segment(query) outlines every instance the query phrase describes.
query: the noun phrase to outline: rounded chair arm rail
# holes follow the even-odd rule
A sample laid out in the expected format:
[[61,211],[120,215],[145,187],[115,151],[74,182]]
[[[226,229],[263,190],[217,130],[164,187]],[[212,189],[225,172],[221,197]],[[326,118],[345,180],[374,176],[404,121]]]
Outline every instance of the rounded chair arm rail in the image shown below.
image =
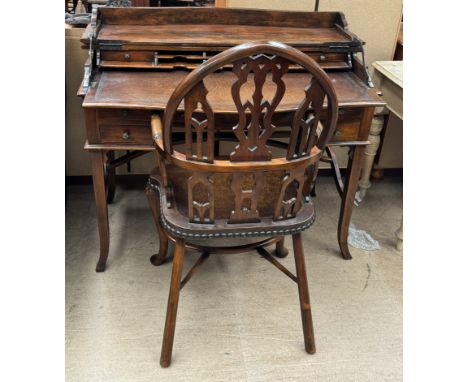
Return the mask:
[[185,169],[196,171],[205,172],[226,173],[244,171],[249,172],[266,170],[264,171],[290,170],[301,167],[307,167],[316,163],[321,159],[323,152],[316,146],[313,147],[310,152],[310,156],[302,157],[292,160],[288,160],[281,158],[276,158],[269,161],[254,161],[232,162],[228,160],[214,160],[213,163],[187,160],[185,156],[181,152],[173,151],[172,155],[165,151],[158,145],[160,152],[167,161]]

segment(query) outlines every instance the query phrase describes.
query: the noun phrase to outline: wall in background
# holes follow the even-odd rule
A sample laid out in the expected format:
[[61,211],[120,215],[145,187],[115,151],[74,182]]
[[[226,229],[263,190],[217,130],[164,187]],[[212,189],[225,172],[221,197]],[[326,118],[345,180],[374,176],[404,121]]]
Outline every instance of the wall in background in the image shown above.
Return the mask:
[[91,174],[91,167],[88,153],[83,148],[86,138],[84,118],[84,114],[81,106],[82,100],[76,95],[83,78],[83,67],[88,54],[87,49],[82,49],[80,39],[84,32],[85,28],[73,28],[65,25],[65,72],[66,76],[65,85],[66,108],[65,119],[65,138],[66,150],[65,154],[66,162],[66,175],[87,175]]
[[[396,43],[398,23],[401,18],[402,0],[320,0],[320,11],[344,11],[350,29],[366,42],[365,48],[366,54],[366,63],[371,69],[371,62],[378,60],[391,60]],[[79,39],[85,29],[80,28],[66,28],[66,175],[91,175],[89,157],[83,149],[85,138],[84,116],[81,106],[81,100],[75,95],[83,77],[83,66],[88,52],[82,49]],[[402,143],[402,123],[396,118],[390,118],[381,157],[380,164],[385,168],[403,168]],[[254,2],[246,0],[226,0],[227,7],[236,7],[291,10],[314,10],[315,0],[298,0],[287,2],[279,0],[258,0]],[[149,154],[132,161],[132,173],[139,174],[148,173],[154,165],[155,159],[153,154]],[[347,149],[338,147],[336,150],[340,165],[345,167],[347,160]],[[117,169],[118,173],[123,174],[127,173],[124,166]]]

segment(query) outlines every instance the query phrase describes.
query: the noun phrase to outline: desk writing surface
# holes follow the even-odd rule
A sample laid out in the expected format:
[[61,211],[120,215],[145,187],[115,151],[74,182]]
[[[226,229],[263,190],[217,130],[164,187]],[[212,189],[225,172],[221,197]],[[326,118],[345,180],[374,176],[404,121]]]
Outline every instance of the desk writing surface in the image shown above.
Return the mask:
[[[177,85],[189,72],[180,70],[167,72],[155,71],[103,71],[97,75],[83,102],[83,107],[129,108],[142,109],[164,110],[171,95]],[[366,86],[360,79],[350,72],[329,72],[328,74],[335,88],[340,107],[377,106],[382,106],[386,103],[378,96],[375,90]],[[230,89],[236,77],[231,71],[222,71],[211,75],[205,79],[205,85],[208,90],[208,100],[215,112],[238,113],[232,100]],[[283,76],[287,91],[276,111],[290,111],[295,110],[304,97],[304,90],[310,78],[310,74],[289,72]],[[263,89],[264,97],[270,100],[276,89],[275,84],[267,80]],[[252,94],[252,89],[245,88],[245,94]],[[253,86],[251,82],[243,86]]]

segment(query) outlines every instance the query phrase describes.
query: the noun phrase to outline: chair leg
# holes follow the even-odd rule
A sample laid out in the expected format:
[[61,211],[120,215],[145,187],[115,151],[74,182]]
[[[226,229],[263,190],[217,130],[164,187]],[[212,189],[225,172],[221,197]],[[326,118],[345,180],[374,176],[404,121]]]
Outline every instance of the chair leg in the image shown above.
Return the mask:
[[300,232],[296,234],[292,235],[296,268],[297,280],[299,294],[303,331],[306,353],[314,354],[316,350],[314,337],[313,326],[309,296],[307,277],[306,273],[302,239]]
[[159,194],[154,191],[149,187],[146,188],[146,193],[150,206],[155,224],[158,231],[159,237],[159,252],[150,258],[151,263],[156,266],[161,265],[165,260],[167,255],[168,249],[168,237],[161,224],[160,219],[160,205]]
[[276,242],[276,246],[275,255],[280,258],[283,258],[287,256],[288,254],[288,250],[284,245],[284,236],[283,236],[280,241]]
[[164,368],[170,366],[171,360],[174,336],[178,304],[181,283],[181,279],[185,247],[185,243],[183,239],[178,238],[176,241],[172,272],[170,289],[168,301],[165,326],[160,361],[160,365]]

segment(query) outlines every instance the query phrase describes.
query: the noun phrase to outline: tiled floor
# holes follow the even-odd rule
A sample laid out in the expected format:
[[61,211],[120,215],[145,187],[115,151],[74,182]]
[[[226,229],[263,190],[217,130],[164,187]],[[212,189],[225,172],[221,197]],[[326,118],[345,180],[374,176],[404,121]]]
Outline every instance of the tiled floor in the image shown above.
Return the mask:
[[[402,254],[394,249],[394,232],[399,224],[402,211],[402,181],[390,178],[373,185],[361,206],[354,210],[353,221],[357,228],[364,229],[380,242],[382,249],[373,253],[351,248],[353,260],[344,262],[339,255],[336,235],[339,201],[331,179],[319,177],[316,224],[303,235],[316,338],[317,354],[309,355],[304,350],[296,284],[255,253],[232,256],[212,256],[194,276],[181,293],[172,362],[169,369],[160,369],[159,360],[171,267],[170,261],[159,267],[151,266],[149,256],[157,251],[158,240],[143,190],[117,190],[115,203],[109,207],[111,236],[111,246],[106,273],[94,273],[99,248],[92,186],[69,186],[66,213],[66,373],[68,382],[105,381],[330,381],[400,381],[402,377]],[[280,262],[294,270],[291,241],[289,237],[286,242],[291,254]],[[185,270],[196,260],[197,255],[187,254]]]

